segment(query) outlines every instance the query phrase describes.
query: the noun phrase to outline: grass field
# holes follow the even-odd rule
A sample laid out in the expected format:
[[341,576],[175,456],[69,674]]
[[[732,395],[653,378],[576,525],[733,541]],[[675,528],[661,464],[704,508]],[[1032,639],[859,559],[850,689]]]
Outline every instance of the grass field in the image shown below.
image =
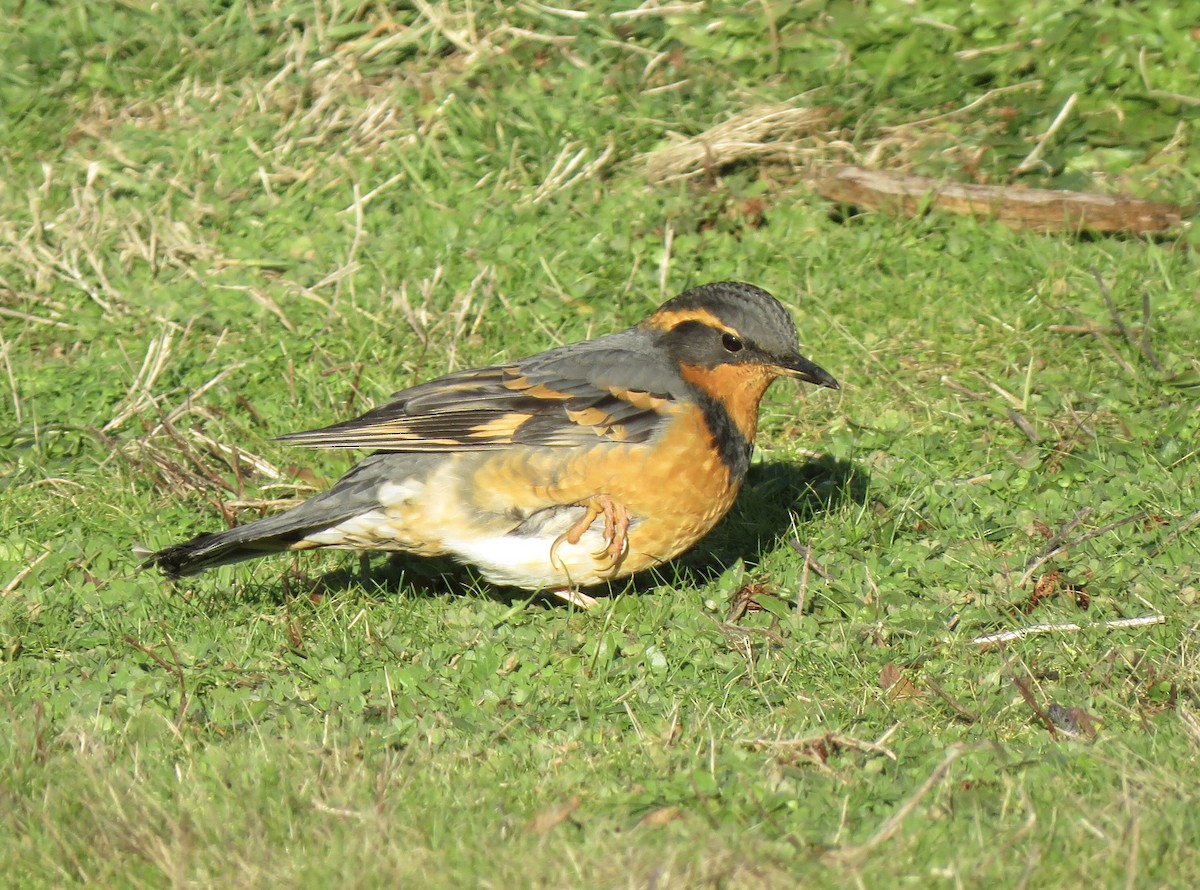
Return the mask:
[[[651,3],[611,14],[536,3],[54,2],[31,0],[0,11],[0,695],[0,885],[25,886],[791,887],[796,886],[1192,887],[1200,883],[1200,513],[1200,278],[1189,224],[1161,238],[1031,233],[938,213],[906,218],[830,206],[809,185],[824,164],[852,163],[971,182],[1117,192],[1189,205],[1200,183],[1200,42],[1195,3],[996,3]],[[840,394],[779,384],[768,393],[751,480],[730,517],[689,555],[582,612],[496,590],[454,566],[316,553],[221,569],[175,586],[137,569],[132,544],[161,545],[266,514],[335,480],[353,456],[286,449],[270,437],[348,417],[425,378],[621,328],[688,286],[732,277],[767,287],[795,313],[805,352],[843,382]],[[812,126],[671,179],[652,175],[655,153],[758,107],[811,108]],[[977,637],[1052,623],[1078,625],[988,645]]]

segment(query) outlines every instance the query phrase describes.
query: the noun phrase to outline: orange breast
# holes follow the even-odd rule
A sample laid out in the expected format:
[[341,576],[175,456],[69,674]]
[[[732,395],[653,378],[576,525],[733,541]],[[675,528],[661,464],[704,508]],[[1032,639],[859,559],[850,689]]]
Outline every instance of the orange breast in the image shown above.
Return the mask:
[[741,483],[732,481],[698,408],[679,407],[663,438],[652,446],[603,443],[584,449],[543,448],[492,455],[475,468],[470,485],[476,509],[482,514],[531,513],[556,505],[581,502],[602,493],[624,505],[633,521],[626,554],[615,571],[582,582],[587,584],[605,577],[619,577],[657,565],[688,549],[714,526],[731,507]]

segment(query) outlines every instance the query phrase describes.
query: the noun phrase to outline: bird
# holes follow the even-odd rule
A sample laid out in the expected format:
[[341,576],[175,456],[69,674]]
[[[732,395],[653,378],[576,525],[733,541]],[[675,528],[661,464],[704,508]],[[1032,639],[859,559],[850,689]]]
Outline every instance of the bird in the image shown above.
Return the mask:
[[386,403],[346,422],[277,437],[289,445],[371,451],[330,488],[281,513],[151,552],[142,548],[143,563],[176,580],[215,567],[278,552],[324,548],[403,552],[423,557],[447,556],[475,567],[484,579],[497,585],[545,592],[584,609],[597,601],[582,590],[661,565],[695,545],[731,509],[750,466],[762,395],[776,378],[789,378],[837,390],[836,378],[801,354],[797,329],[787,309],[767,291],[750,284],[725,280],[685,290],[632,327],[592,339],[568,344],[514,362],[452,372],[394,394]]

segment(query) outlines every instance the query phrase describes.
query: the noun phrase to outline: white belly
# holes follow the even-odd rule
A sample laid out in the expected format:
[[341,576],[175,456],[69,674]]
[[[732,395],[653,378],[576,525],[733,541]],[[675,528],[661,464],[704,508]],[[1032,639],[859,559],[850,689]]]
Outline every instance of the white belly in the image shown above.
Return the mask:
[[[427,556],[446,555],[477,567],[484,578],[493,583],[533,589],[568,589],[607,581],[618,573],[605,551],[604,518],[598,518],[572,545],[564,537],[586,514],[584,506],[564,505],[541,510],[523,519],[500,514],[479,514],[472,511],[466,499],[453,492],[461,478],[448,467],[425,480],[413,479],[385,482],[378,490],[379,505],[329,528],[306,535],[304,546],[409,552]],[[437,497],[438,490],[452,492],[449,497]],[[640,523],[637,517],[631,517],[631,529]]]
[[476,566],[485,579],[493,583],[528,588],[563,589],[595,584],[613,577],[615,570],[605,551],[607,544],[603,536],[603,518],[596,522],[573,544],[559,538],[586,513],[583,507],[557,508],[554,520],[533,533],[512,532],[488,537],[473,537],[468,540],[446,540],[442,543],[456,559]]

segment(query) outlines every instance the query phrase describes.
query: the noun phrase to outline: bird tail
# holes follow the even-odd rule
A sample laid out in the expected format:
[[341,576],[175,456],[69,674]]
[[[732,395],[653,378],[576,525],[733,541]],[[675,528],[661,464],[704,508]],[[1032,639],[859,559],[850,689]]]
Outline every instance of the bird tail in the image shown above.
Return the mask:
[[209,569],[283,551],[302,548],[307,537],[381,506],[378,498],[379,485],[387,479],[387,455],[381,453],[367,458],[352,470],[330,489],[287,511],[222,532],[202,534],[190,540],[156,551],[138,545],[133,548],[145,568],[156,568],[172,579],[194,575]]
[[[315,528],[310,522],[299,522],[290,515],[302,509],[302,505],[292,510],[222,532],[201,534],[190,540],[155,551],[135,544],[134,553],[143,560],[142,568],[157,568],[172,580],[200,573],[209,569],[291,549]],[[317,527],[326,527],[333,522],[322,522]]]

